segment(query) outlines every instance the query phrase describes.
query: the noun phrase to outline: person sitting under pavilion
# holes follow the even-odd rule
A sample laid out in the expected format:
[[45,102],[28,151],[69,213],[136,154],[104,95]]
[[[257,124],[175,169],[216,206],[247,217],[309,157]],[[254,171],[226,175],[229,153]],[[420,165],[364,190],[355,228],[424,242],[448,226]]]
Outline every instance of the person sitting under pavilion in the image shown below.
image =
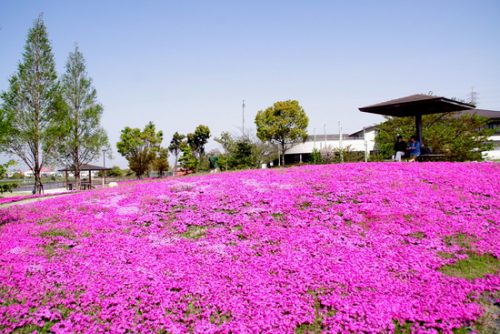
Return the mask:
[[404,140],[403,142],[403,138],[401,135],[397,135],[397,140],[394,146],[395,155],[393,159],[394,160],[398,162],[401,162],[401,159],[404,155],[405,157],[405,152],[407,148],[407,144]]
[[420,148],[421,144],[420,143],[416,138],[415,136],[412,136],[410,139],[409,145],[407,150],[410,158],[409,161],[411,162],[416,161],[416,160],[420,155]]

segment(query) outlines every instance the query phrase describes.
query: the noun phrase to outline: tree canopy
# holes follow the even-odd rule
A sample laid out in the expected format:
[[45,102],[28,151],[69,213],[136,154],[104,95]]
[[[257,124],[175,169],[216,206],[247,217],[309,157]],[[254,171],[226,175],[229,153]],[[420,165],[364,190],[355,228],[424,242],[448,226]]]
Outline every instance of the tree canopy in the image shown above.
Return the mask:
[[274,143],[279,145],[281,149],[283,165],[284,165],[284,156],[286,152],[293,144],[304,141],[307,137],[307,128],[309,120],[304,110],[296,100],[288,100],[274,103],[272,106],[258,112],[255,119],[255,123],[257,127],[257,137],[263,141]]
[[[433,153],[437,153],[444,154],[447,160],[454,161],[477,160],[481,160],[481,151],[490,149],[491,145],[488,141],[488,137],[492,135],[494,130],[487,128],[488,119],[470,114],[461,115],[458,113],[445,113],[438,114],[424,115],[422,119],[423,129],[423,145],[431,149]],[[387,158],[394,154],[393,149],[397,136],[400,135],[406,140],[415,134],[415,130],[414,119],[410,117],[386,117],[386,121],[378,125],[378,133],[376,137],[376,148]]]
[[9,137],[12,130],[12,120],[13,114],[6,111],[2,108],[0,108],[0,149],[4,143],[5,145],[5,143]]
[[[6,177],[8,172],[8,168],[16,164],[16,162],[12,160],[9,161],[3,164],[0,164],[0,180],[1,180]],[[16,183],[7,183],[4,182],[0,183],[0,194],[2,194],[5,192],[12,192],[12,190],[18,186]]]
[[121,131],[120,141],[117,144],[118,152],[128,160],[130,169],[135,172],[136,176],[140,178],[149,172],[157,156],[157,154],[160,150],[160,146],[163,139],[163,135],[162,131],[156,132],[155,125],[151,122],[149,122],[142,131],[138,128],[133,128],[127,127]]
[[183,169],[188,173],[196,171],[199,162],[197,158],[194,155],[190,146],[186,144],[181,146],[182,155],[179,159],[179,162]]
[[201,159],[205,152],[204,148],[210,137],[210,131],[208,127],[204,125],[198,125],[193,133],[189,133],[187,136],[187,142],[198,159]]
[[56,73],[54,59],[45,24],[41,16],[34,22],[33,27],[29,30],[22,61],[19,63],[17,72],[9,79],[9,89],[1,94],[2,99],[1,126],[8,129],[8,135],[3,142],[3,149],[9,153],[16,155],[33,171],[35,178],[34,193],[41,193],[43,188],[40,172],[44,165],[54,154],[57,142],[61,137],[64,130],[61,126],[63,105]]
[[252,139],[248,136],[234,137],[228,132],[222,132],[220,136],[214,139],[222,146],[224,153],[219,156],[219,168],[225,169],[259,168],[261,164],[273,159],[272,152],[276,150],[268,143],[262,142],[256,139]]
[[153,162],[153,167],[158,173],[158,177],[163,177],[166,171],[168,171],[169,166],[168,161],[168,152],[169,152],[167,148],[159,148],[157,156]]

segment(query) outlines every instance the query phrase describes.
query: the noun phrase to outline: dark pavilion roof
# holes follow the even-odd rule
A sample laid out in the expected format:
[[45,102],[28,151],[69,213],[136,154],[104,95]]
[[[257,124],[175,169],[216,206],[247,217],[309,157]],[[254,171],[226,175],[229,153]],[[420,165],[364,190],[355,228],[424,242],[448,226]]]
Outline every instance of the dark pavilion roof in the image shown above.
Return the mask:
[[414,116],[418,115],[459,111],[469,109],[474,109],[473,105],[453,100],[445,97],[422,94],[416,94],[364,107],[359,108],[360,111],[365,112],[379,114],[389,116]]
[[[111,170],[111,168],[107,168],[100,166],[88,164],[84,164],[80,167],[80,171],[92,171],[107,170]],[[57,170],[62,172],[66,171],[73,171],[75,170],[74,166],[69,166],[62,169]]]

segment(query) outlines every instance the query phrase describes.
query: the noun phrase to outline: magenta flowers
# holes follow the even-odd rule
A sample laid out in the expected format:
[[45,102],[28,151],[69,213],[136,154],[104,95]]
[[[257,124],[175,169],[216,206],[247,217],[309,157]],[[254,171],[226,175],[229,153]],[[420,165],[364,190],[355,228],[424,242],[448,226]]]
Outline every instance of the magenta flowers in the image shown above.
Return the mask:
[[399,325],[410,324],[413,332],[434,333],[473,325],[485,312],[478,297],[500,288],[500,275],[495,270],[467,279],[445,274],[440,269],[475,254],[487,254],[494,259],[500,258],[500,192],[500,165],[487,163],[437,163],[397,164],[371,163],[303,167],[280,170],[260,170],[124,184],[117,188],[77,194],[0,210],[0,332],[17,330],[63,333],[189,333],[303,333],[314,330],[332,333],[359,332],[373,333],[392,332]]

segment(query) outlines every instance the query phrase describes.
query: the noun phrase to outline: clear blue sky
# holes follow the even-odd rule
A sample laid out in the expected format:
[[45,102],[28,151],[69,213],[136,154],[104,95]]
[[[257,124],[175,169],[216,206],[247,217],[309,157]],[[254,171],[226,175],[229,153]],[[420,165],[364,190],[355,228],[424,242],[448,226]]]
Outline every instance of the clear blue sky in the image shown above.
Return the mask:
[[[256,112],[279,100],[298,99],[310,118],[309,132],[323,133],[324,123],[328,132],[338,132],[338,121],[342,122],[345,132],[353,132],[382,120],[380,117],[359,112],[358,107],[417,93],[431,92],[449,97],[467,98],[472,86],[478,94],[480,108],[500,110],[500,1],[434,1],[290,1],[42,1],[16,1],[0,0],[0,90],[7,90],[9,77],[14,73],[21,57],[28,30],[37,16],[43,12],[59,72],[63,71],[67,56],[77,42],[86,59],[88,71],[98,92],[99,100],[104,106],[103,124],[114,147],[124,126],[142,127],[151,119],[164,132],[166,144],[175,130],[187,134],[199,124],[207,124],[217,137],[221,131],[241,132],[241,100],[246,99],[246,125],[252,128]],[[115,163],[125,166],[125,162],[115,153]],[[212,142],[209,148],[218,147]]]

